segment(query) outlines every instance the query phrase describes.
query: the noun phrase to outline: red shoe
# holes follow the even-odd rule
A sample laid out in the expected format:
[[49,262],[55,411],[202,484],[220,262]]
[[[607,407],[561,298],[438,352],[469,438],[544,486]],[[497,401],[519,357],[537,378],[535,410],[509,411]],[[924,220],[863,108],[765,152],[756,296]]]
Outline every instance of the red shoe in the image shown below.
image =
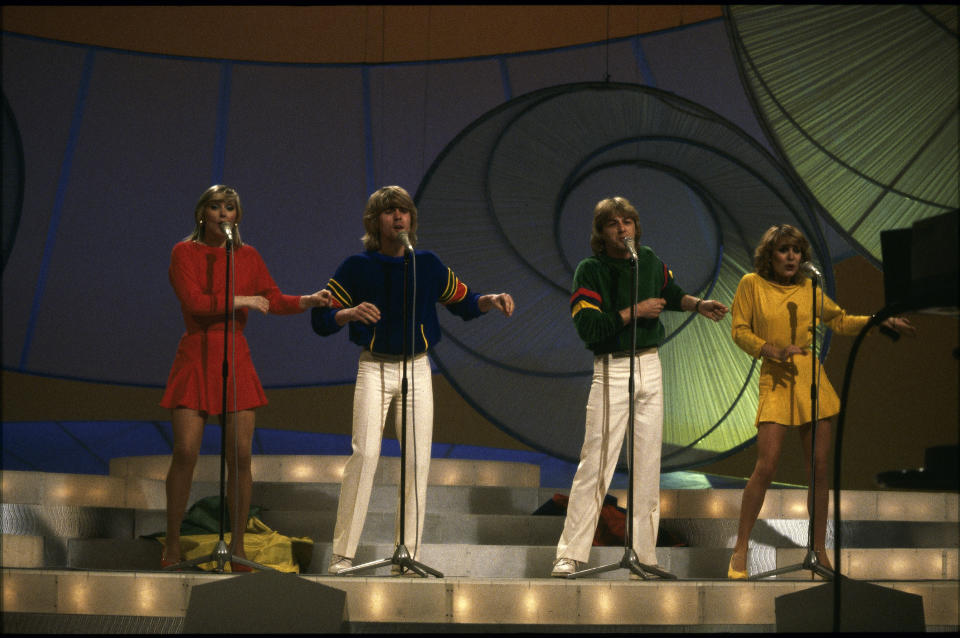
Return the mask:
[[246,565],[234,562],[235,561],[230,561],[231,571],[236,573],[237,572],[252,572],[253,570],[252,568]]
[[[174,561],[168,560],[162,557],[161,558],[160,563],[162,571],[166,569],[175,565],[181,561]],[[178,569],[177,571],[182,571]]]

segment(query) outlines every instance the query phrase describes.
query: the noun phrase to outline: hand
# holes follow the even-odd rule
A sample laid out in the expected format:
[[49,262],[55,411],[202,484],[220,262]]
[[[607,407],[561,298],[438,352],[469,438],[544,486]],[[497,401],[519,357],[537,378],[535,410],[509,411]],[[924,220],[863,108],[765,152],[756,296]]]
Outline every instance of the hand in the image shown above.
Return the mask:
[[304,309],[314,307],[329,307],[332,305],[333,299],[332,293],[327,289],[323,289],[308,296],[302,296],[300,299],[300,307]]
[[910,321],[905,318],[899,317],[890,317],[882,322],[881,325],[893,330],[902,335],[916,336],[916,328]]
[[234,296],[234,308],[247,308],[258,311],[264,314],[269,313],[269,300],[262,296]]
[[380,313],[378,308],[373,304],[369,302],[362,302],[356,306],[339,311],[336,315],[337,322],[341,325],[349,321],[359,321],[367,325],[377,323],[380,319]]
[[704,300],[701,301],[697,310],[699,314],[714,321],[718,321],[724,317],[729,310],[724,304],[714,300]]
[[[638,303],[636,307],[636,316],[639,318],[646,318],[650,319],[657,318],[666,306],[666,300],[663,298],[648,298]],[[629,308],[625,309],[627,313],[625,323],[629,321]]]
[[782,348],[778,348],[767,343],[764,347],[769,348],[770,352],[769,356],[782,362],[787,362],[792,360],[793,355],[806,355],[808,350],[795,345],[789,345]]
[[490,294],[481,296],[478,300],[478,306],[482,312],[486,312],[493,308],[500,310],[507,317],[511,317],[515,306],[514,301],[509,293],[500,293],[498,294]]

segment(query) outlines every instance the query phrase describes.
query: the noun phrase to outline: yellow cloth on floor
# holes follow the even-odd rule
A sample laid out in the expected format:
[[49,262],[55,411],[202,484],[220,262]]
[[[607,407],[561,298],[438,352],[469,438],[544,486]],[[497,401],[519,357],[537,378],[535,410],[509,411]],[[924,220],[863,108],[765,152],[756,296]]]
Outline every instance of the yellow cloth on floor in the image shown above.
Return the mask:
[[[244,547],[247,559],[278,571],[290,573],[300,573],[300,569],[308,567],[312,556],[313,540],[309,538],[293,538],[285,536],[271,529],[257,517],[251,516],[248,520],[244,540]],[[190,560],[212,554],[220,540],[218,534],[197,534],[181,536],[182,561]],[[212,572],[217,566],[216,560],[197,565],[201,569]],[[228,547],[231,541],[231,533],[224,533],[224,539]],[[166,537],[156,538],[165,546]],[[224,567],[225,571],[232,571],[229,562]]]

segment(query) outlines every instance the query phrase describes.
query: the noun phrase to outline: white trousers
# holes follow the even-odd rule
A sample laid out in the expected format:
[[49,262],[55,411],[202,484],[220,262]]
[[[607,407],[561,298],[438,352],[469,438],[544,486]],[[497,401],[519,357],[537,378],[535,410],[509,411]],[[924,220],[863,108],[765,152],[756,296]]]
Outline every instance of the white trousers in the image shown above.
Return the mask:
[[[595,357],[592,383],[587,404],[585,436],[578,467],[572,484],[564,527],[558,545],[556,557],[588,562],[602,504],[614,474],[628,426],[630,357],[616,358],[609,355]],[[634,504],[632,545],[640,563],[656,565],[656,541],[659,523],[659,484],[663,416],[662,375],[658,352],[654,347],[639,352],[634,362],[635,390],[634,395],[635,411],[633,477]]]
[[[395,403],[397,437],[402,446],[401,416],[403,362],[380,360],[365,350],[360,356],[353,408],[352,453],[345,466],[339,500],[332,552],[350,558],[355,556],[367,512],[381,450],[381,442],[387,414],[391,404]],[[426,508],[425,503],[432,445],[433,417],[432,377],[428,358],[425,354],[408,361],[406,483],[404,543],[413,558],[418,560]],[[398,501],[395,527],[396,543],[400,536],[400,514]]]

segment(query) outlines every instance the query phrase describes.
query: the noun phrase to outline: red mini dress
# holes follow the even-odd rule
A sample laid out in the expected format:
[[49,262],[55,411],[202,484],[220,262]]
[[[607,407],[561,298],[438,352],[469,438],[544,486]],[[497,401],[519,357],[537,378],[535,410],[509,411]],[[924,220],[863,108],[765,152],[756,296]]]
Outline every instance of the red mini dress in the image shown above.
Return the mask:
[[[225,324],[226,249],[221,247],[210,247],[194,240],[177,243],[172,250],[169,277],[182,309],[186,330],[180,341],[160,406],[167,408],[188,408],[218,416],[222,410],[224,328],[229,330],[228,343],[227,412],[253,409],[267,404],[267,399],[254,367],[243,331],[248,315],[248,308],[236,309],[229,325]],[[283,295],[270,275],[262,258],[252,246],[244,245],[233,250],[231,277],[235,296],[265,296],[270,302],[269,312],[275,314],[295,314],[303,311],[299,304],[300,296]]]

